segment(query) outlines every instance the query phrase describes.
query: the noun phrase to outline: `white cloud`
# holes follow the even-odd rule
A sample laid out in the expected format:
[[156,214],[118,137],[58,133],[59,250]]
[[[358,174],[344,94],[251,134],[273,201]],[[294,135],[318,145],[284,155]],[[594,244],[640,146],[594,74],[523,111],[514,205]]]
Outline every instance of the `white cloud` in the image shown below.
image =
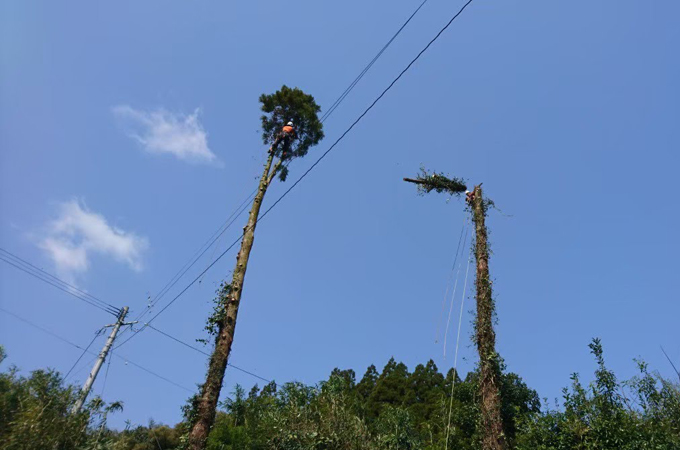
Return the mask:
[[130,126],[129,135],[139,142],[147,152],[154,154],[171,154],[182,160],[195,163],[218,163],[216,155],[209,149],[207,141],[207,134],[198,118],[200,110],[196,109],[191,115],[176,114],[162,109],[151,111],[136,110],[126,104],[112,108],[114,115],[128,122]]
[[127,264],[131,269],[138,271],[142,270],[141,255],[148,247],[147,239],[109,225],[106,219],[101,215],[90,211],[76,199],[59,204],[59,216],[47,224],[44,237],[39,242],[39,247],[43,249],[54,262],[57,272],[62,276],[74,281],[75,276],[84,273],[89,269],[91,255],[96,254],[111,257],[117,261]]

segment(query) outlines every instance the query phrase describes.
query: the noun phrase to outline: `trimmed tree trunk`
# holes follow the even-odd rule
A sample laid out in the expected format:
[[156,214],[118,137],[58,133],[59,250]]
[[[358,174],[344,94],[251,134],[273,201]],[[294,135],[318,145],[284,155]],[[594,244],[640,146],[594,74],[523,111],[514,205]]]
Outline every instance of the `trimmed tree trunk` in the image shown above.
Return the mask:
[[274,156],[270,154],[266,163],[250,212],[247,226],[245,227],[241,246],[237,259],[230,288],[222,299],[225,312],[222,321],[218,326],[218,333],[215,339],[215,346],[210,359],[206,380],[201,390],[196,412],[195,420],[189,434],[188,446],[189,450],[203,450],[210,430],[214,422],[218,400],[234,337],[237,317],[245,276],[250,254],[254,241],[254,234],[262,202],[268,188],[281,165],[280,160],[270,172]]
[[507,450],[507,444],[501,418],[500,371],[498,355],[495,350],[495,333],[493,328],[494,308],[491,281],[489,277],[489,252],[487,242],[487,229],[485,223],[486,207],[480,186],[474,188],[474,196],[471,203],[472,213],[476,231],[475,251],[476,259],[476,294],[477,310],[475,335],[480,361],[480,374],[479,385],[481,401],[482,450]]

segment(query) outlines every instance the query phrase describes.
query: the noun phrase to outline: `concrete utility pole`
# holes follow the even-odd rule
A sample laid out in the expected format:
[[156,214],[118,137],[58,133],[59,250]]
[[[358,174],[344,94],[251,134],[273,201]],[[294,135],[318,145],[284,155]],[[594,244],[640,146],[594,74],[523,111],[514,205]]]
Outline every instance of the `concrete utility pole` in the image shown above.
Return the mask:
[[133,323],[123,323],[129,309],[126,305],[121,311],[116,323],[108,326],[114,327],[111,332],[90,373],[86,381],[81,390],[79,398],[72,410],[73,414],[79,413],[95,381],[99,371],[105,360],[114,342],[118,332],[123,325],[130,325]]

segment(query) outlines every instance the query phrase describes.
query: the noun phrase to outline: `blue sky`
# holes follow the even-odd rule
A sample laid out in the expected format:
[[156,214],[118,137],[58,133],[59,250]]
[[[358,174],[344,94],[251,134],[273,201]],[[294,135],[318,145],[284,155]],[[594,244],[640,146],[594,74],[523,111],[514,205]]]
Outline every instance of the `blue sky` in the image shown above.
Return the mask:
[[[412,368],[432,357],[443,371],[454,362],[434,340],[450,266],[465,215],[461,201],[440,196],[419,197],[401,178],[415,174],[421,165],[481,183],[505,215],[491,211],[492,272],[498,311],[498,348],[508,365],[543,397],[556,398],[574,371],[589,379],[595,366],[586,346],[592,337],[602,337],[607,362],[622,378],[634,374],[633,358],[641,356],[664,375],[672,373],[659,345],[679,362],[677,281],[680,215],[676,207],[680,108],[678,3],[671,1],[476,1],[344,141],[258,226],[231,362],[270,379],[316,383],[336,367],[355,369],[360,377],[370,363],[382,367],[392,355]],[[135,317],[254,187],[267,151],[259,136],[258,96],[286,85],[301,87],[327,108],[420,2],[325,2],[292,0],[251,2],[123,1],[108,5],[85,2],[3,2],[0,13],[0,245],[116,306],[129,305]],[[327,139],[291,167],[290,183],[326,149],[463,3],[431,0],[325,125]],[[0,302],[5,308],[84,346],[111,317],[4,264],[0,268]],[[103,395],[106,400],[123,400],[125,409],[111,423],[176,422],[188,393],[114,357]],[[120,349],[119,354],[190,389],[204,378],[206,358],[148,329]],[[66,372],[81,352],[8,316],[0,314],[0,341],[9,354],[8,361],[26,371],[48,366]],[[216,285],[230,273],[236,253],[230,252],[153,324],[189,342],[201,337]],[[472,301],[466,299],[460,370],[473,368],[475,352],[469,341]],[[156,312],[209,263],[212,251],[155,307]],[[228,369],[225,396],[237,382],[249,387],[258,380]],[[238,236],[244,217],[220,240],[217,255]],[[288,186],[275,183],[264,203],[270,205]],[[80,384],[88,371],[86,358],[70,379]]]

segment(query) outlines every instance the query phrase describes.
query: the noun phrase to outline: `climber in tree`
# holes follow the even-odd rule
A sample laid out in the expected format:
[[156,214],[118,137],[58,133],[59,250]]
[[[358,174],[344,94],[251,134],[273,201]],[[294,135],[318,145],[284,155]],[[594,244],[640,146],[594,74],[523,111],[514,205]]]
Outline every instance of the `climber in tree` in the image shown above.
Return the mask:
[[281,144],[281,159],[285,159],[292,143],[297,137],[295,127],[292,121],[289,121],[281,130],[277,135],[269,151],[275,153]]

